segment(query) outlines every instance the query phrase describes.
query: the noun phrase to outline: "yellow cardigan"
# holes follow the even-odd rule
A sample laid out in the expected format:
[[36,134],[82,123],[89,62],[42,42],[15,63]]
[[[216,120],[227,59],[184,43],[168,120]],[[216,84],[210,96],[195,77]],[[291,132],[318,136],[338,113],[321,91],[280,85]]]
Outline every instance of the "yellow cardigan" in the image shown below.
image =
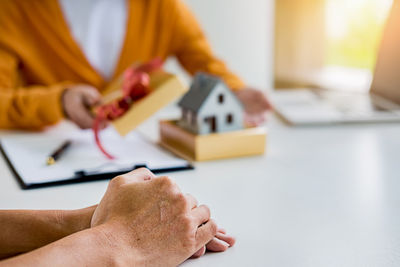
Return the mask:
[[[68,84],[89,84],[102,91],[110,81],[106,81],[88,62],[79,46],[73,38],[63,15],[62,10],[57,0],[0,0],[0,128],[14,128],[39,129],[47,125],[54,124],[63,118],[61,96]],[[164,59],[170,56],[176,56],[182,65],[189,73],[193,74],[198,71],[204,71],[222,77],[229,86],[235,89],[243,87],[242,81],[227,69],[224,63],[214,56],[204,35],[194,17],[185,5],[179,0],[127,0],[129,8],[128,13],[127,31],[120,58],[112,78],[116,77],[131,64],[138,61],[144,62],[157,57]]]

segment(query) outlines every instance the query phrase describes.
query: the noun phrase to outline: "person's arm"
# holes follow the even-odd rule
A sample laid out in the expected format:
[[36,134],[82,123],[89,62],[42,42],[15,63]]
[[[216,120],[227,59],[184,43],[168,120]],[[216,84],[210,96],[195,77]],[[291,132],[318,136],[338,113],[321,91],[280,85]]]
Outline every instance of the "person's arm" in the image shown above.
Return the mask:
[[195,198],[189,195],[184,195],[173,181],[167,177],[156,177],[146,169],[140,169],[118,177],[111,181],[104,196],[92,216],[90,224],[92,228],[71,235],[31,252],[0,262],[0,266],[142,266],[177,266],[201,249],[217,235],[217,225],[210,217],[210,210],[204,205],[198,206]]
[[219,59],[214,55],[210,46],[199,24],[196,20],[194,16],[181,0],[172,0],[169,2],[173,3],[173,8],[171,8],[172,15],[168,14],[174,18],[174,26],[172,46],[172,50],[184,68],[192,75],[200,71],[215,75],[223,79],[227,85],[235,91],[236,95],[243,104],[245,111],[245,122],[250,126],[256,126],[264,122],[266,116],[266,112],[272,110],[272,104],[265,95],[261,91],[250,88],[245,85],[242,80],[228,69],[224,62]]
[[170,10],[168,10],[168,16],[172,17],[174,21],[173,24],[172,52],[177,58],[182,66],[191,74],[201,71],[221,77],[227,84],[231,88],[237,90],[245,87],[244,82],[239,77],[229,70],[224,62],[215,56],[200,26],[195,17],[186,5],[179,0],[170,0],[171,6]]
[[6,258],[31,251],[72,234],[83,230],[89,228],[92,216],[95,210],[95,206],[79,210],[63,211],[59,210],[47,211],[12,210],[0,211],[0,259]]
[[24,86],[21,80],[19,68],[20,63],[14,55],[0,48],[0,129],[7,129],[14,128],[38,130],[49,125],[55,124],[65,116],[82,128],[88,128],[92,127],[94,119],[89,107],[94,106],[100,102],[101,98],[100,94],[97,89],[87,85],[77,85],[66,82],[62,82],[48,86],[38,85]]
[[[119,241],[112,245],[106,236],[97,228],[95,229],[88,229],[71,235],[48,245],[28,253],[0,262],[0,267],[13,266],[86,266],[120,266],[118,262],[121,257],[121,253],[118,249]],[[134,261],[130,261],[128,265],[120,265],[123,266],[136,266]],[[130,252],[132,259],[135,259],[135,253],[133,249]]]
[[0,128],[24,128],[37,129],[50,124],[54,124],[63,117],[63,113],[61,103],[61,98],[64,88],[64,84],[56,84],[50,87],[38,86],[23,87],[23,86],[18,68],[20,63],[12,53],[0,48]]

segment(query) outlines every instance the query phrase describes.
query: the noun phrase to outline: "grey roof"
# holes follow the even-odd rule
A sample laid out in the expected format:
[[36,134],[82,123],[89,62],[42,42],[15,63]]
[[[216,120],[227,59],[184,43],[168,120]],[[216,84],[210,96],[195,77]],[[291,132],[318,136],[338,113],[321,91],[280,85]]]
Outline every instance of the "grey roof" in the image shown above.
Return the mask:
[[219,83],[224,83],[219,78],[203,73],[198,73],[194,78],[192,85],[190,89],[182,98],[179,102],[178,105],[183,108],[196,112],[198,112],[202,105],[209,95],[213,90]]

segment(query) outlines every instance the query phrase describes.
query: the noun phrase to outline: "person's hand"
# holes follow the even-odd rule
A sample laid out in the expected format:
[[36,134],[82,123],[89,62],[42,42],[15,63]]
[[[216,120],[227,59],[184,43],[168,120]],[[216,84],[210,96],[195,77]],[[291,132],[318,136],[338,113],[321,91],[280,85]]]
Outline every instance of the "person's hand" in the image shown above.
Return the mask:
[[76,85],[65,90],[62,97],[62,103],[64,111],[68,119],[72,121],[76,124],[83,129],[92,128],[94,121],[94,116],[92,112],[91,113],[91,108],[101,103],[101,96],[97,89],[91,86],[85,85]]
[[[227,234],[226,230],[222,229],[223,228],[218,228],[217,233],[213,239],[194,254],[193,254],[191,258],[197,258],[202,256],[207,252],[205,251],[218,252],[223,252],[234,245],[236,241],[235,238],[230,235]],[[197,200],[196,202],[194,198],[192,210],[193,209],[197,207]]]
[[265,122],[268,111],[271,111],[274,107],[264,93],[255,89],[247,88],[245,89],[239,90],[235,92],[236,95],[243,105],[245,110],[245,115],[244,119],[246,125],[251,126],[258,126]]
[[217,233],[213,239],[205,246],[204,246],[200,249],[194,254],[193,253],[192,258],[197,258],[202,256],[207,252],[205,251],[216,252],[222,252],[226,251],[229,247],[232,247],[235,243],[236,242],[235,238],[227,234],[226,230],[221,228],[218,228]]
[[197,206],[197,202],[191,195],[184,195],[170,178],[166,177],[156,178],[148,169],[141,169],[116,178],[111,181],[103,198],[93,214],[91,227],[99,229],[100,235],[105,235],[120,256],[131,265],[135,262],[139,265],[160,266],[176,266],[184,261],[208,244],[217,234],[217,225],[210,217],[210,210],[205,205]]

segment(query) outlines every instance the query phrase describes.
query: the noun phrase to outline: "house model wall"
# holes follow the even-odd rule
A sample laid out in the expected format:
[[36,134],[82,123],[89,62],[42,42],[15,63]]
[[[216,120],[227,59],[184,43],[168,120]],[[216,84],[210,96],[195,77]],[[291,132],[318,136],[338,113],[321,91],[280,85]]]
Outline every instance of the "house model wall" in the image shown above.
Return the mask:
[[179,122],[178,121],[179,126],[193,133],[200,135],[233,131],[239,130],[243,128],[243,107],[241,103],[223,81],[216,77],[202,73],[198,73],[194,78],[192,85],[190,89],[179,102],[180,107],[182,112],[182,116]]

